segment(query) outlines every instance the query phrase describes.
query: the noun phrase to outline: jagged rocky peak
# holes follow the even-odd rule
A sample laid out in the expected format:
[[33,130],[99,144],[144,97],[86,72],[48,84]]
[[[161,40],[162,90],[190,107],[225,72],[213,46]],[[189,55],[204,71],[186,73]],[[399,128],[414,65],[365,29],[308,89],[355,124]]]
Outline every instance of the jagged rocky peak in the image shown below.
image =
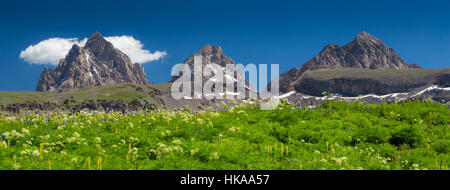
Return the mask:
[[309,61],[303,66],[305,70],[327,69],[346,68],[384,69],[405,69],[409,67],[396,53],[393,49],[385,45],[381,40],[364,31],[357,35],[353,41],[341,47],[335,44],[327,45],[319,54]]
[[[223,51],[221,47],[216,45],[205,45],[200,51],[193,55],[201,55],[206,58],[214,57],[212,58],[214,59],[210,61],[222,61],[219,59],[227,59],[227,58],[223,53]],[[232,62],[226,63],[229,64],[234,64],[234,62],[230,61]],[[221,63],[217,63],[215,64],[219,64]]]
[[205,55],[214,54],[223,54],[223,52],[220,46],[214,45],[210,46],[212,45],[206,45],[198,52]]
[[[230,58],[224,55],[223,51],[221,47],[216,45],[206,45],[197,52],[189,56],[183,63],[189,65],[190,68],[192,73],[190,74],[195,77],[200,77],[198,76],[194,76],[194,57],[197,56],[201,56],[202,58],[202,63],[203,67],[209,64],[217,64],[225,68],[227,64],[234,64],[234,61]],[[171,82],[173,82],[179,78],[181,76],[173,76]]]
[[60,92],[81,88],[104,85],[104,84],[125,83],[130,83],[140,85],[144,85],[148,84],[147,77],[142,66],[138,64],[133,64],[128,56],[116,48],[96,31],[87,41],[84,47],[79,47],[78,45],[74,44],[64,59],[61,59],[57,69],[44,69],[37,86],[37,91]]
[[94,32],[89,38],[87,42],[86,43],[85,47],[91,47],[93,45],[103,44],[107,44],[108,43],[99,32]]
[[[385,54],[386,53],[390,53],[391,50],[394,55],[396,53],[390,48],[382,41],[376,37],[364,31],[363,31],[356,36],[353,41],[345,45],[349,48],[346,49],[350,49],[352,47],[358,48],[364,50],[372,49],[376,49],[383,50]],[[370,53],[366,51],[365,53]]]
[[118,49],[115,49],[113,45],[104,38],[103,38],[101,34],[97,32],[95,32],[95,33],[91,35],[89,39],[87,41],[85,47],[86,48],[92,51],[95,55],[96,56],[109,56],[117,50]]
[[[225,69],[227,65],[231,65],[239,70],[232,59],[224,54],[222,48],[216,45],[206,45],[195,53],[189,56],[183,63],[188,65],[191,70],[191,81],[194,81],[195,78],[201,78],[202,84],[203,84],[212,77],[214,77],[214,75],[210,77],[206,76],[194,76],[194,56],[202,56],[202,68],[205,69],[208,65],[212,64],[216,64],[220,66],[220,71],[215,72],[223,72],[224,87],[226,86],[226,82],[231,80],[234,84],[235,88],[234,90],[238,89],[238,85],[237,81],[243,81],[244,89],[255,91],[255,88],[245,79],[245,75],[241,72],[236,72],[235,75],[231,75],[227,74]],[[170,82],[174,82],[178,80],[181,76],[185,74],[184,72],[182,75],[173,76]]]
[[212,63],[217,64],[222,66],[226,66],[226,64],[234,64],[234,61],[230,58],[224,55],[223,51],[221,47],[216,45],[205,45],[201,50],[188,58],[187,62],[188,62],[192,61],[190,59],[194,57],[196,55],[201,55],[203,58],[204,64],[208,64]]
[[373,42],[378,43],[383,42],[374,36],[370,34],[365,31],[362,31],[362,32],[358,34],[355,38],[355,40],[363,42]]
[[279,79],[280,83],[280,89],[282,92],[286,92],[294,90],[294,86],[300,82],[304,73],[308,71],[327,69],[357,68],[368,69],[420,69],[421,67],[417,65],[408,65],[405,61],[401,59],[393,49],[387,46],[384,42],[372,35],[364,31],[356,36],[352,41],[342,46],[331,44],[325,46],[320,53],[307,62],[300,68],[293,69],[281,75]]

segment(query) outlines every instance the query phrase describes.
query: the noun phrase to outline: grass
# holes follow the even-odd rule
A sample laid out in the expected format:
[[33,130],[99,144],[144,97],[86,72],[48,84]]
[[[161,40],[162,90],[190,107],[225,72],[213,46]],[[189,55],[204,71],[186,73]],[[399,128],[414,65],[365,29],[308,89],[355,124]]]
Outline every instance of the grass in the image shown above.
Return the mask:
[[413,101],[397,104],[368,105],[360,102],[349,103],[345,102],[331,101],[314,109],[308,109],[283,101],[275,111],[261,111],[258,106],[247,104],[232,106],[220,105],[217,110],[193,112],[181,110],[175,111],[162,110],[132,114],[87,112],[71,115],[55,113],[17,117],[3,116],[0,120],[0,169],[6,170],[23,169],[43,170],[66,169],[84,170],[173,169],[237,169],[270,169],[307,170],[311,169],[352,170],[356,169],[399,170],[427,169],[432,170],[447,170],[450,163],[450,133],[449,129],[450,113],[449,108],[438,103]]
[[163,84],[154,84],[142,87],[130,84],[117,84],[86,88],[71,91],[62,93],[33,92],[23,92],[19,91],[13,92],[0,92],[0,105],[4,105],[11,104],[29,102],[47,102],[60,104],[69,103],[69,105],[75,105],[80,104],[86,101],[95,100],[93,101],[102,100],[115,100],[130,103],[134,99],[139,99],[146,100],[151,103],[157,103],[155,98],[154,91],[152,88],[160,90],[164,90],[170,88],[170,83],[165,83]]
[[322,80],[327,80],[335,78],[371,78],[378,79],[386,81],[412,81],[432,77],[432,75],[442,72],[449,72],[450,68],[446,68],[444,69],[388,69],[384,70],[380,69],[345,69],[325,70],[321,70],[309,72],[305,73],[307,78],[308,77],[314,78]]

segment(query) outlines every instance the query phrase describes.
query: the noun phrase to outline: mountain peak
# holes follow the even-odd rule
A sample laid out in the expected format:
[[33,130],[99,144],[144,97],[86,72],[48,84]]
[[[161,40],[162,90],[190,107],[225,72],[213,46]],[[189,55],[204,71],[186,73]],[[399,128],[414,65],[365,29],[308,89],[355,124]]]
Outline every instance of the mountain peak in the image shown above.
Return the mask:
[[74,89],[95,86],[99,86],[104,84],[125,83],[130,83],[140,85],[144,85],[148,84],[147,77],[143,67],[137,64],[133,64],[128,56],[114,47],[112,43],[108,42],[100,33],[96,32],[89,37],[84,47],[79,47],[78,45],[74,44],[69,52],[64,59],[61,60],[59,65],[55,70],[51,69],[44,69],[39,80],[37,90],[40,91],[61,92]]
[[[184,73],[181,75],[190,75],[192,82],[196,80],[202,81],[202,85],[205,85],[206,82],[213,77],[218,73],[223,72],[222,77],[225,77],[222,79],[224,83],[222,91],[215,91],[218,90],[215,85],[210,87],[214,91],[215,97],[219,96],[222,92],[226,92],[227,88],[227,83],[231,83],[234,87],[233,92],[237,92],[237,89],[243,88],[249,91],[256,91],[253,85],[248,82],[245,78],[244,72],[236,72],[235,74],[229,75],[226,68],[231,66],[235,68],[239,71],[240,68],[236,66],[233,60],[229,57],[224,54],[222,48],[216,45],[206,45],[197,52],[187,58],[183,63],[191,68],[194,68],[195,60],[195,56],[202,56],[202,68],[212,68],[214,74],[212,76],[208,75],[196,75],[194,70],[189,71],[192,73]],[[172,76],[171,82],[176,82],[182,76]],[[216,70],[216,67],[209,67],[212,63],[222,68]],[[198,95],[195,93],[190,95],[194,97]],[[244,97],[249,95],[244,93]],[[242,83],[236,81],[238,81],[245,81]],[[233,81],[228,81],[231,79]],[[207,95],[210,96],[211,94]]]
[[325,46],[319,54],[304,64],[300,69],[292,70],[280,76],[280,90],[283,92],[287,92],[294,89],[294,86],[298,84],[304,72],[311,70],[332,69],[352,68],[369,69],[397,69],[420,68],[419,66],[410,66],[396,54],[394,50],[386,45],[379,39],[372,35],[364,31],[357,35],[353,41],[342,46],[332,44]]
[[223,54],[223,52],[220,46],[214,45],[205,45],[199,52],[199,53],[204,54],[210,55],[211,54]]
[[186,64],[193,64],[193,60],[194,56],[202,56],[203,58],[204,64],[214,63],[219,65],[224,66],[227,64],[234,64],[233,60],[225,55],[221,47],[216,45],[205,45],[197,52],[192,55],[186,60],[185,61]]
[[372,35],[365,31],[362,31],[362,32],[357,35],[357,36],[364,37],[368,37],[372,36]]
[[105,40],[107,39],[103,39],[105,38],[98,32],[96,32],[92,34],[88,39],[85,46],[86,47],[101,46],[103,46],[109,43],[109,42]]
[[362,31],[362,32],[358,34],[355,38],[356,41],[361,41],[368,42],[372,41],[373,42],[381,42],[381,40],[380,40],[374,36],[369,33],[365,32],[367,31]]
[[90,39],[93,38],[91,39],[95,38],[99,38],[102,37],[100,38],[104,37],[97,31],[93,33],[90,37]]
[[[183,62],[183,64],[190,65],[194,65],[194,57],[197,56],[202,56],[202,63],[203,65],[210,64],[212,63],[217,64],[225,68],[227,64],[234,64],[234,61],[230,58],[225,55],[221,47],[216,45],[206,45],[197,52],[192,55],[187,59]],[[171,83],[172,82],[173,82],[179,78],[177,75],[176,77],[172,77]]]
[[107,56],[118,53],[120,51],[116,49],[115,48],[112,43],[108,42],[99,32],[96,32],[92,34],[87,41],[85,46],[84,47],[85,49],[89,49],[97,56],[102,57]]
[[376,69],[397,69],[408,68],[408,65],[398,56],[394,50],[386,45],[379,39],[365,31],[363,31],[357,35],[353,41],[341,47],[334,45],[327,46],[324,51],[310,61],[306,66],[311,70],[315,70],[315,68],[326,68],[330,69],[343,68],[353,68]]

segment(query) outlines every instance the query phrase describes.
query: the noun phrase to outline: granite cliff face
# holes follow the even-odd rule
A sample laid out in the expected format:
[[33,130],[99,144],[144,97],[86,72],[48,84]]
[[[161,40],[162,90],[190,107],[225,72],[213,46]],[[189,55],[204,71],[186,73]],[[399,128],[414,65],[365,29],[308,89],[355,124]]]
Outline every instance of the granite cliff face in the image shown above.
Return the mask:
[[45,68],[40,77],[36,91],[57,92],[62,92],[74,89],[98,86],[106,84],[125,83],[130,83],[140,85],[147,85],[148,83],[146,75],[143,67],[137,63],[133,64],[128,56],[116,48],[102,37],[100,33],[95,32],[87,41],[84,47],[81,47],[74,45],[64,59],[61,59],[59,65],[55,70]]
[[321,70],[328,70],[348,68],[375,69],[420,69],[421,67],[415,64],[411,65],[406,64],[396,53],[393,49],[388,47],[379,39],[366,32],[359,33],[353,41],[341,47],[335,44],[326,45],[319,54],[307,62],[300,68],[294,68],[287,72],[282,74],[279,79],[280,83],[280,92],[287,92],[295,90],[295,86],[301,83],[304,73],[308,71]]

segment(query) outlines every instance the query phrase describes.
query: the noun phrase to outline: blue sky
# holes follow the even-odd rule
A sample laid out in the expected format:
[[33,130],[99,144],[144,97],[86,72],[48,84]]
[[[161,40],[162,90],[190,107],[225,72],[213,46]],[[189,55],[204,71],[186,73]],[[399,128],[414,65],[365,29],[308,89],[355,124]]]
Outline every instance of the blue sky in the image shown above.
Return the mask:
[[173,65],[183,62],[188,56],[196,52],[206,44],[220,45],[226,55],[232,58],[236,63],[249,64],[280,64],[280,72],[284,72],[294,67],[299,67],[315,55],[326,45],[332,43],[342,45],[350,41],[360,32],[364,30],[378,37],[391,47],[409,64],[415,63],[427,68],[450,67],[450,1],[387,1],[352,0],[342,1],[279,1],[232,1],[186,1],[132,1],[89,1],[77,0],[75,1],[13,1],[0,3],[0,91],[34,90],[43,68],[55,66],[30,64],[19,58],[20,52],[31,45],[52,37],[71,38],[86,38],[97,30],[105,36],[113,36],[130,35],[144,44],[144,48],[153,52],[157,50],[166,51],[168,55],[162,59],[144,64],[150,82],[162,83],[170,80],[170,71]]

